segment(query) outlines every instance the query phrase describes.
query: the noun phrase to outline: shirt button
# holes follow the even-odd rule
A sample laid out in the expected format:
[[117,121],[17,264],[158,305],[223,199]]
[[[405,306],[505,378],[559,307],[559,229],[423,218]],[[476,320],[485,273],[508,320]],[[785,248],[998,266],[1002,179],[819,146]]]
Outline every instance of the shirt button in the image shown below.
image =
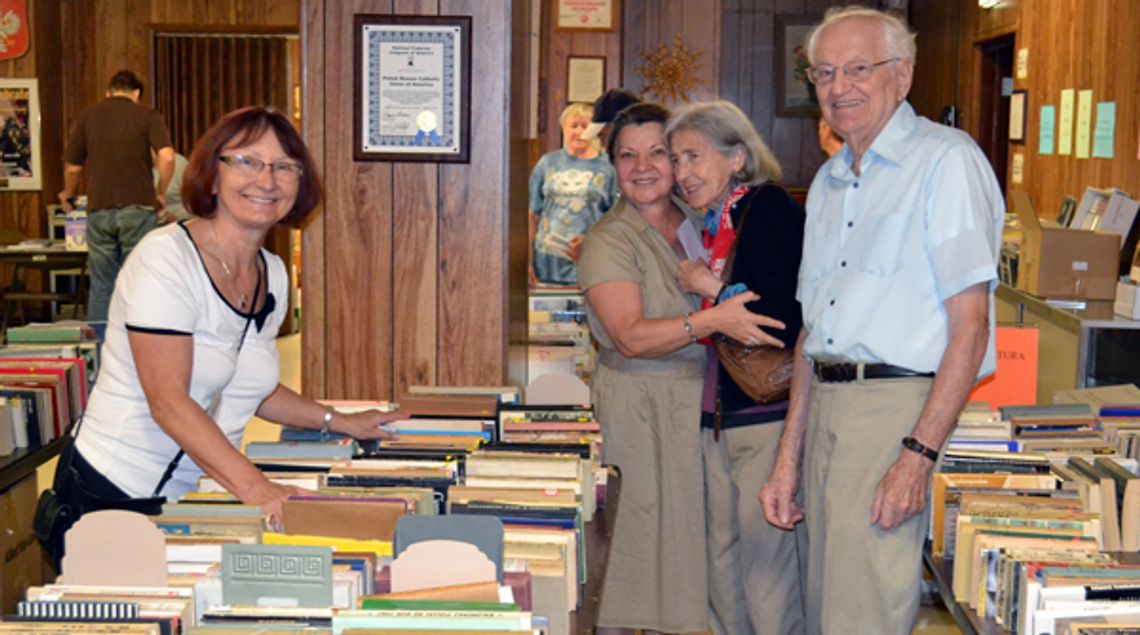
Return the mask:
[[853,185],[854,188],[857,189],[859,188],[859,182],[854,182]]
[[828,338],[826,343],[830,345],[833,344],[833,340],[832,338]]
[[847,226],[849,228],[853,227],[853,221],[848,221]]
[[842,261],[841,263],[841,267],[846,267],[846,261]]
[[836,301],[833,299],[831,299],[829,304],[832,306],[834,306]]

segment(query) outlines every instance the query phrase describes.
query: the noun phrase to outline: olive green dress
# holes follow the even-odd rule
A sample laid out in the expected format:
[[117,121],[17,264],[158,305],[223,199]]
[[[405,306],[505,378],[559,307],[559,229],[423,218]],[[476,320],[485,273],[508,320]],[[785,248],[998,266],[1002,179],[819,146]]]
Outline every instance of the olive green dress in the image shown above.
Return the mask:
[[[699,419],[706,355],[703,345],[690,345],[665,356],[652,359],[631,359],[620,355],[591,308],[587,307],[590,330],[601,348],[592,386],[593,403],[602,429],[604,462],[620,467],[622,476],[617,518],[609,552],[598,618],[598,626],[649,629],[674,633],[707,630],[708,620],[703,479]],[[628,281],[639,285],[645,318],[670,318],[697,310],[697,297],[682,292],[675,278],[680,260],[662,236],[623,198],[588,232],[577,268],[582,291],[605,282]]]

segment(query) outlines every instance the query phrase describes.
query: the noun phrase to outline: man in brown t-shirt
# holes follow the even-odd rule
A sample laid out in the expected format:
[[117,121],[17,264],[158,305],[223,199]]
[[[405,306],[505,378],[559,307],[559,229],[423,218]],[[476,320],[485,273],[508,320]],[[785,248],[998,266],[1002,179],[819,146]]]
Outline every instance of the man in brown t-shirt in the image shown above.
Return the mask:
[[[172,177],[175,155],[168,131],[160,115],[152,109],[137,102],[144,88],[141,81],[132,71],[124,70],[113,75],[104,101],[81,112],[72,130],[65,153],[65,186],[59,197],[62,209],[72,211],[72,199],[83,171],[87,173],[88,214],[87,221],[88,268],[90,279],[87,320],[105,322],[110,299],[119,269],[132,249],[145,234],[158,225],[165,215],[165,193]],[[152,165],[158,168],[159,178],[156,187],[152,175]],[[157,157],[152,161],[152,148]]]

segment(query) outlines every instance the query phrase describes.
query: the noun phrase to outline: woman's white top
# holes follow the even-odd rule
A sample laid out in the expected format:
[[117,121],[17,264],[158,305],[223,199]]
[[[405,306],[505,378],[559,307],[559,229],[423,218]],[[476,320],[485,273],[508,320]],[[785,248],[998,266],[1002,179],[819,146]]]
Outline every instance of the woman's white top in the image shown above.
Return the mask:
[[[260,253],[270,294],[260,314],[246,314],[227,302],[206,272],[203,256],[182,222],[153,230],[136,246],[119,272],[111,301],[99,372],[77,440],[77,449],[91,465],[132,497],[150,496],[180,447],[158,427],[151,413],[137,373],[128,338],[128,331],[192,337],[194,347],[189,395],[212,418],[236,448],[240,443],[246,426],[263,401],[279,385],[280,367],[275,338],[288,309],[286,268],[280,258],[264,250]],[[186,455],[161,493],[172,500],[195,488],[201,469]]]

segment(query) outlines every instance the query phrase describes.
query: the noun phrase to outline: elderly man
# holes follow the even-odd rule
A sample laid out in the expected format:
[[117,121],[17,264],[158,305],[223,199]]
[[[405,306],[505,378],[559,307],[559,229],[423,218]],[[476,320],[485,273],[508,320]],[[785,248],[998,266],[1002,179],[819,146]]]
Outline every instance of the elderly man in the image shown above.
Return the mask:
[[[797,342],[792,398],[776,464],[760,495],[768,521],[786,529],[805,518],[808,532],[807,611],[809,633],[910,633],[918,610],[922,546],[927,525],[927,494],[938,455],[973,384],[995,369],[992,301],[1004,208],[998,183],[987,160],[968,135],[917,116],[905,99],[913,81],[915,38],[898,18],[859,7],[830,11],[808,40],[810,72],[826,122],[846,141],[846,147],[821,167],[810,189],[797,297],[804,309],[804,325]],[[795,499],[802,476],[805,506]]]

